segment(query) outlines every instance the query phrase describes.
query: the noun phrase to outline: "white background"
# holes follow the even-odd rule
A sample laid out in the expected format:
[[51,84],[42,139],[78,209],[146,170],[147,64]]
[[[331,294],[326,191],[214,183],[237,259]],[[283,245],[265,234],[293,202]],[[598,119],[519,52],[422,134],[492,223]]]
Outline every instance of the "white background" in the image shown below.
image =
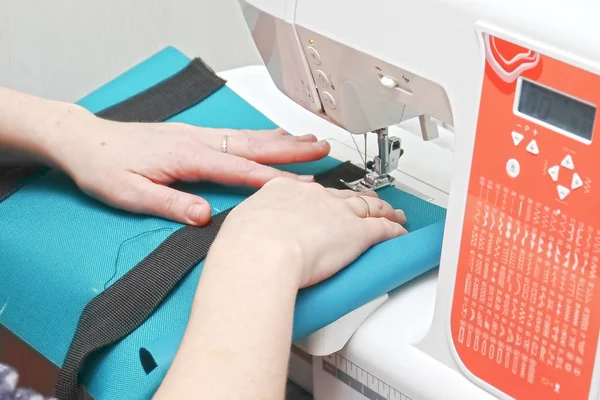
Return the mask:
[[218,72],[245,65],[261,63],[236,0],[1,0],[0,5],[0,85],[59,100],[75,101],[154,53],[168,45],[176,47],[190,57],[201,57]]

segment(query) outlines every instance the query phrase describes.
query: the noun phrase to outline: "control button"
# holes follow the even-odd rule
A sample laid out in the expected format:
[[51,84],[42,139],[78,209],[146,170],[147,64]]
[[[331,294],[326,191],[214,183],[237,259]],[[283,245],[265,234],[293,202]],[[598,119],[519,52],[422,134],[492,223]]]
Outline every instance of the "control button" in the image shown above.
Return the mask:
[[567,188],[561,185],[558,185],[557,188],[558,193],[560,200],[564,200],[566,197],[570,192],[571,191]]
[[537,144],[538,143],[534,140],[533,140],[527,145],[526,150],[530,153],[536,155],[540,154],[539,153],[539,150]]
[[517,177],[520,173],[520,166],[519,162],[515,159],[511,159],[507,162],[506,166],[506,170],[509,176],[513,178]]
[[571,170],[575,169],[574,168],[574,164],[571,155],[567,155],[563,160],[561,164],[562,166]]
[[513,131],[512,134],[512,138],[515,146],[518,146],[524,138],[524,137],[525,136],[520,133]]
[[394,87],[398,86],[398,82],[392,78],[391,78],[387,76],[382,76],[380,79],[381,84],[385,87],[391,89],[396,88]]
[[554,182],[557,182],[559,175],[560,166],[556,165],[547,170],[547,171],[551,178]]
[[326,106],[331,109],[334,110],[336,109],[337,105],[334,98],[333,97],[330,93],[325,91],[325,92],[322,93],[322,101],[325,105]]
[[307,46],[307,51],[309,60],[316,65],[321,65],[321,59],[319,54],[315,48],[311,46],[309,46],[308,48]]
[[318,83],[326,87],[330,87],[330,82],[328,78],[324,72],[320,70],[318,70],[316,71],[317,79]]
[[582,186],[583,186],[583,182],[580,177],[577,173],[574,173],[572,179],[571,190],[574,190]]

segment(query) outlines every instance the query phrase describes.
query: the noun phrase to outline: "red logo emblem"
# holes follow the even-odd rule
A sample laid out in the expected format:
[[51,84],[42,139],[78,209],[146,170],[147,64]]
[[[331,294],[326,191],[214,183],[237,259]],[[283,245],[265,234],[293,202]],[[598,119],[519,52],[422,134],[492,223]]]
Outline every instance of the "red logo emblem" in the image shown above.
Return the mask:
[[[533,51],[490,35],[484,33],[485,54],[488,66],[487,72],[494,72],[488,75],[502,91],[507,91],[514,89],[514,85],[519,76],[527,71],[534,70],[538,70],[541,66],[541,58],[539,53]],[[538,71],[530,71],[533,73]]]

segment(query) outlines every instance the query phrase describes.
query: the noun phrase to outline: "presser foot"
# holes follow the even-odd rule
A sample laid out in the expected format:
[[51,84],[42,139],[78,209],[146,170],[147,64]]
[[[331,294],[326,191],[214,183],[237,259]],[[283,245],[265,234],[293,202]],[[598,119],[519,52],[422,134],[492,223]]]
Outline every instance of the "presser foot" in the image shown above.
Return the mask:
[[379,175],[375,173],[371,172],[366,175],[365,177],[359,180],[351,182],[341,181],[346,187],[350,189],[358,192],[371,191],[375,191],[394,184],[395,178],[387,174],[383,175]]

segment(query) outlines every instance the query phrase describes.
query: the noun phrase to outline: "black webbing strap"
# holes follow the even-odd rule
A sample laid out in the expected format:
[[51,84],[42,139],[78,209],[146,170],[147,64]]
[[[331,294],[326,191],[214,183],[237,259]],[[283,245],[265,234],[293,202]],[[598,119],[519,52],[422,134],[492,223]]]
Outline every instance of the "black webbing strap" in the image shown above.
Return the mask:
[[[196,58],[180,71],[152,87],[126,100],[99,112],[96,115],[102,118],[122,122],[161,122],[202,101],[224,85],[225,81],[219,77],[200,59]],[[47,167],[35,166],[24,167],[20,166],[0,167],[0,202],[16,191],[30,178],[45,171]]]
[[0,201],[12,195],[27,179],[42,171],[42,169],[38,166],[20,166],[16,167],[8,166],[2,166],[0,169]]
[[122,102],[108,108],[96,114],[100,118],[123,122],[161,122],[198,103],[223,86],[225,81],[217,76],[201,59],[195,58],[186,67],[171,77],[148,89]]
[[[55,396],[60,400],[78,400],[83,395],[78,386],[78,373],[89,355],[124,338],[140,326],[152,313],[194,266],[204,259],[226,216],[230,209],[212,218],[210,224],[204,227],[184,227],[174,233],[142,261],[107,289],[94,298],[84,309],[61,371],[58,377]],[[352,181],[364,176],[364,170],[349,163],[345,163],[329,171],[315,177],[316,181],[328,187],[339,187],[340,179]]]

